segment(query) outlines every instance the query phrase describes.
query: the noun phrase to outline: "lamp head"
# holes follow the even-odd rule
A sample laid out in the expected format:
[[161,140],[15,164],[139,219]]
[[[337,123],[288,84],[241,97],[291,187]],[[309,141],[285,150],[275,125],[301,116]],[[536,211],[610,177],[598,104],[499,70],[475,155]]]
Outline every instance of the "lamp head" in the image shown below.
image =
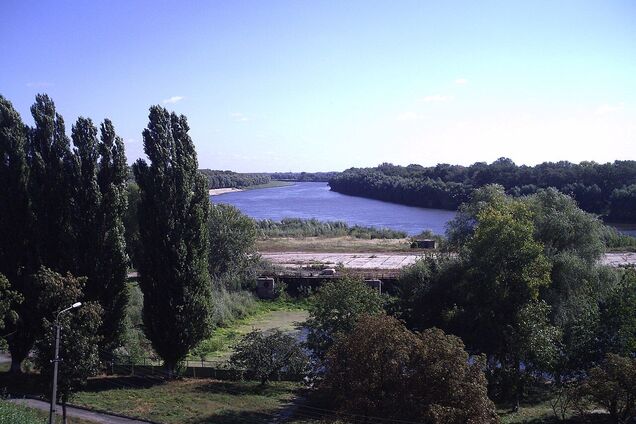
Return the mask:
[[77,302],[75,303],[70,307],[73,308],[77,308],[81,306],[82,304],[81,302]]

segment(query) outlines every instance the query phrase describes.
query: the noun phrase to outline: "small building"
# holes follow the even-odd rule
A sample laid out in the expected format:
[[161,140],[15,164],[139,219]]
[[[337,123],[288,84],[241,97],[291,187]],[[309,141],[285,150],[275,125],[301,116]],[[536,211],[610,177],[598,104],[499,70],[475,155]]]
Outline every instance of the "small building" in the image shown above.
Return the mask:
[[265,299],[273,299],[275,296],[275,282],[274,278],[270,277],[258,277],[257,280],[256,293],[258,298]]
[[422,239],[420,240],[414,240],[411,245],[411,248],[432,249],[436,249],[437,247],[437,241],[433,239]]
[[378,279],[365,279],[364,282],[370,287],[377,290],[381,295],[382,292],[382,281]]

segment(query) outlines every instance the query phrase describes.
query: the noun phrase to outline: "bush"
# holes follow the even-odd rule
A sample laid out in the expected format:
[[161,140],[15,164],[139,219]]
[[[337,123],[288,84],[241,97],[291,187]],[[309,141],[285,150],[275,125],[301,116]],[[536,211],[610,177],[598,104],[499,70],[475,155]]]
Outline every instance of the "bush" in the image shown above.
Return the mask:
[[345,413],[377,417],[381,419],[431,423],[471,423],[478,424],[499,422],[494,405],[487,397],[487,383],[482,369],[484,365],[482,357],[471,361],[460,339],[446,334],[438,329],[429,329],[420,334],[411,332],[397,319],[383,315],[363,316],[348,335],[341,337],[327,353],[326,372],[322,388],[334,402],[334,407]]

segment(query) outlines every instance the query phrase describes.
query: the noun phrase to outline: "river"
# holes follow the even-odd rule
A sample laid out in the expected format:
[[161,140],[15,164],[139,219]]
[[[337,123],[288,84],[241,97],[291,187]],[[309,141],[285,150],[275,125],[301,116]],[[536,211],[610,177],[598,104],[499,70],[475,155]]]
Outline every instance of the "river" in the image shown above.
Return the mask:
[[[249,216],[256,219],[269,219],[277,221],[287,217],[300,218],[315,218],[322,221],[343,221],[348,224],[386,228],[403,231],[410,235],[415,235],[429,229],[436,234],[444,234],[446,223],[455,216],[455,211],[414,207],[359,197],[345,195],[331,191],[327,183],[302,182],[287,186],[234,192],[210,197],[213,202],[232,204]],[[629,235],[636,236],[636,224],[617,225],[618,230]]]
[[249,216],[256,219],[269,219],[277,221],[287,217],[302,218],[315,218],[322,221],[343,221],[350,225],[358,225],[392,229],[403,231],[410,235],[415,235],[425,230],[430,230],[437,234],[444,234],[446,223],[456,215],[454,211],[413,207],[353,196],[345,195],[331,191],[327,183],[303,182],[288,186],[241,191],[210,197],[214,203],[224,203],[233,205]]

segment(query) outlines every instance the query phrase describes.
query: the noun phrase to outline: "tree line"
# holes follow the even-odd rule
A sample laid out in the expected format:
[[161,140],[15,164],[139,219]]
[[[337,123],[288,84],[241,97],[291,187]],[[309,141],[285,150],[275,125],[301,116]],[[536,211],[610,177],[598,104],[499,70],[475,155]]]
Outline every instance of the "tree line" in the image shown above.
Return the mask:
[[425,167],[418,165],[400,166],[384,163],[374,168],[351,168],[333,177],[329,182],[332,190],[343,193],[416,206],[454,210],[469,199],[474,190],[489,184],[499,184],[505,188],[506,193],[516,197],[533,194],[542,189],[552,187],[574,198],[582,209],[602,216],[613,221],[636,221],[636,161],[616,161],[612,163],[599,164],[594,162],[583,162],[576,164],[564,161],[554,163],[548,162],[534,166],[516,165],[511,159],[501,158],[491,163],[478,162],[468,166],[441,164],[432,167]]
[[272,179],[269,174],[261,173],[239,173],[227,170],[220,170],[202,169],[199,171],[207,177],[208,187],[210,189],[225,188],[239,188],[269,183]]

